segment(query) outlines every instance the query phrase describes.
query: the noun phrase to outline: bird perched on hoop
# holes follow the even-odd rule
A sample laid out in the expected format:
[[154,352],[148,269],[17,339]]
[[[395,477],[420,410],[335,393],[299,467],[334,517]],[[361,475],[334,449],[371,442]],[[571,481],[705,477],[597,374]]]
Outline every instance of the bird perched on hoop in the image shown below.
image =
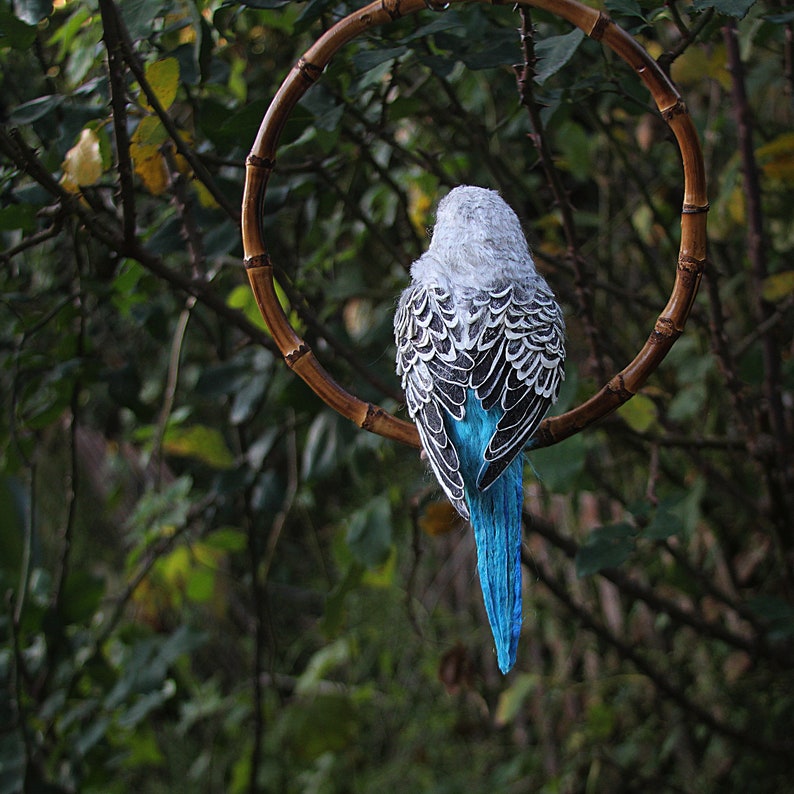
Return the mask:
[[416,424],[424,451],[438,482],[458,512],[473,525],[478,557],[478,569],[485,605],[495,642],[499,667],[504,674],[514,666],[522,617],[521,578],[521,520],[523,496],[523,451],[551,405],[556,401],[564,374],[564,323],[562,313],[546,281],[536,270],[518,217],[495,191],[471,186],[456,187],[440,202],[429,248],[411,267],[412,284],[402,293],[394,320],[397,372],[401,378],[408,412]]

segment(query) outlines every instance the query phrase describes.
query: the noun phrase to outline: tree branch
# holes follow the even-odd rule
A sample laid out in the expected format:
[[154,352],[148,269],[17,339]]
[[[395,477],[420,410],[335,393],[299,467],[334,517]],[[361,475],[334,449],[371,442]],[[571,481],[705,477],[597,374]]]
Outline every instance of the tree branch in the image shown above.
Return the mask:
[[225,195],[219,188],[211,174],[184,139],[170,116],[163,107],[156,93],[149,83],[144,69],[139,61],[128,32],[113,0],[101,0],[108,14],[115,17],[115,25],[118,32],[121,50],[125,61],[138,82],[150,105],[164,126],[179,153],[187,160],[196,176],[205,186],[219,205],[236,224],[240,225],[240,210],[231,204]]
[[[755,451],[765,468],[770,495],[775,505],[772,515],[790,589],[794,587],[794,561],[790,558],[793,544],[791,500],[794,496],[794,483],[791,476],[789,430],[782,398],[781,379],[781,357],[776,338],[771,330],[762,336],[763,359],[765,376],[763,386],[765,402],[761,411],[768,425],[769,443],[759,445]],[[732,96],[744,182],[748,229],[747,238],[749,259],[752,271],[751,292],[757,325],[765,324],[774,314],[774,306],[764,299],[762,291],[763,282],[768,275],[760,177],[755,155],[752,114],[746,89],[744,69],[740,54],[736,21],[732,19],[722,28],[732,82]]]
[[794,743],[789,739],[768,742],[723,721],[688,697],[683,688],[669,678],[665,672],[656,668],[632,646],[622,640],[593,616],[591,612],[574,600],[569,594],[566,588],[545,566],[522,549],[522,561],[560,602],[574,615],[583,626],[617,651],[621,657],[630,662],[637,670],[648,678],[660,694],[674,703],[687,714],[713,731],[742,745],[764,753],[787,757],[794,751]]
[[119,18],[112,0],[99,0],[99,6],[103,24],[103,35],[108,55],[108,65],[113,123],[117,152],[120,193],[122,208],[122,228],[125,241],[129,242],[134,238],[136,231],[136,218],[135,191],[133,179],[133,166],[130,154],[130,140],[127,128],[127,101]]
[[532,88],[537,60],[534,49],[534,31],[532,26],[530,10],[522,5],[520,11],[522,23],[520,31],[524,64],[515,68],[520,103],[527,109],[533,131],[530,138],[535,146],[549,186],[561,215],[562,226],[568,249],[568,256],[575,272],[575,285],[583,328],[587,339],[594,369],[600,380],[607,380],[607,369],[599,342],[600,336],[594,318],[592,303],[592,287],[578,243],[573,210],[559,173],[554,164],[552,155]]

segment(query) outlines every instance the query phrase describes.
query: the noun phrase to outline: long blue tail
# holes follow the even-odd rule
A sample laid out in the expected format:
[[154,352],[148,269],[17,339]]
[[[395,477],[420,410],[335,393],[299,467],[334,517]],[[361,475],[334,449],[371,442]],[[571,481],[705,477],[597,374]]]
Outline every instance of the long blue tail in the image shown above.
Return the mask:
[[502,410],[485,411],[473,391],[468,390],[465,408],[466,412],[463,421],[447,420],[448,430],[459,455],[465,487],[465,496],[474,530],[478,556],[478,569],[485,605],[495,642],[499,667],[506,674],[515,662],[522,615],[521,580],[521,517],[523,497],[523,455],[519,454],[497,480],[484,492],[477,488],[477,478],[483,463],[485,450]]

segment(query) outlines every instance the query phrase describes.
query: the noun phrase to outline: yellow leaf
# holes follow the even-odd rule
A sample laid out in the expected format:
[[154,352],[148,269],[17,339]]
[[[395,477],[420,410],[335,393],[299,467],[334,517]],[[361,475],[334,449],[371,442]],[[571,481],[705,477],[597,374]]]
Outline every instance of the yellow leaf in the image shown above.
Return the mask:
[[628,425],[632,429],[636,432],[643,433],[647,431],[656,423],[657,417],[657,411],[655,403],[647,396],[643,394],[636,394],[633,398],[623,405],[619,410],[620,415]]
[[418,184],[414,183],[409,186],[408,196],[409,204],[408,209],[410,221],[419,235],[424,237],[429,221],[429,214],[432,207],[432,199]]
[[174,58],[170,57],[148,64],[145,71],[147,81],[154,92],[162,107],[166,110],[172,105],[176,97],[179,84],[179,62]]
[[777,179],[789,183],[794,182],[794,133],[785,133],[757,149],[756,155],[765,175],[770,178]]
[[163,442],[163,448],[168,454],[197,459],[216,469],[231,469],[234,465],[234,457],[219,430],[203,425],[195,425],[191,427],[172,427],[167,430]]
[[131,137],[130,144],[130,154],[133,160],[135,171],[143,182],[147,190],[154,195],[161,195],[169,185],[169,175],[166,162],[160,150],[161,144],[167,140],[167,134],[165,129],[156,117],[144,117],[136,128]]
[[62,167],[63,173],[62,182],[66,188],[72,192],[78,192],[79,187],[96,184],[101,178],[103,171],[102,158],[99,137],[93,130],[83,129],[77,143],[66,154]]
[[164,127],[156,116],[147,116],[141,120],[131,137],[131,143],[140,146],[159,146],[167,140],[168,136],[167,132]]
[[463,520],[448,500],[432,502],[428,505],[418,521],[420,529],[431,536],[438,536],[461,528]]
[[143,182],[147,190],[154,195],[160,195],[168,188],[169,178],[167,166],[164,158],[157,147],[138,147],[131,145],[130,149],[136,172]]
[[739,226],[745,226],[747,217],[744,193],[740,186],[735,186],[731,192],[726,203],[726,207],[730,220],[735,224]]
[[195,179],[193,186],[197,194],[200,205],[205,208],[212,209],[218,208],[218,204],[215,198],[203,183]]
[[762,295],[764,299],[770,302],[778,302],[794,294],[794,270],[787,270],[771,275],[764,280],[762,287]]
[[671,76],[677,84],[686,86],[701,83],[704,77],[712,78],[725,89],[730,88],[731,82],[730,74],[726,66],[726,53],[724,45],[717,45],[709,52],[702,48],[690,47],[678,58],[671,64]]
[[388,588],[393,584],[396,570],[397,556],[396,547],[392,546],[387,560],[381,565],[375,568],[366,570],[362,577],[362,584],[368,586],[376,588]]

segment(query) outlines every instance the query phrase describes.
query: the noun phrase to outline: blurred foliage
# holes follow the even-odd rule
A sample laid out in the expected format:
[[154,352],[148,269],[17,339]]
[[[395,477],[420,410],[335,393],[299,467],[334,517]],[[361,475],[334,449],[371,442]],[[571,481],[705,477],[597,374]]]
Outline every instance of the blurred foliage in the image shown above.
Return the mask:
[[[794,636],[793,409],[794,15],[788,6],[748,0],[609,0],[606,7],[678,80],[702,137],[712,196],[709,269],[686,332],[640,395],[595,428],[534,455],[527,476],[525,622],[516,670],[504,679],[497,670],[475,575],[472,538],[441,499],[417,454],[360,431],[325,407],[282,363],[257,311],[241,265],[239,211],[245,160],[264,112],[288,69],[322,32],[355,7],[344,2],[268,0],[0,0],[0,392],[0,595],[0,791],[425,792],[782,791],[791,786]],[[457,3],[443,13],[422,12],[360,37],[343,49],[295,110],[284,130],[265,208],[268,243],[278,268],[279,295],[296,327],[338,379],[363,397],[399,410],[390,319],[411,262],[424,248],[437,199],[455,183],[496,187],[524,219],[537,259],[565,306],[569,331],[569,372],[559,411],[585,398],[638,350],[670,292],[678,248],[681,174],[674,143],[636,76],[613,55],[550,15],[533,10],[526,44],[539,58],[530,96],[543,127],[533,129],[512,68],[524,58],[518,9]],[[532,141],[547,144],[564,194],[555,201]],[[575,228],[565,228],[560,200],[572,208]]]

